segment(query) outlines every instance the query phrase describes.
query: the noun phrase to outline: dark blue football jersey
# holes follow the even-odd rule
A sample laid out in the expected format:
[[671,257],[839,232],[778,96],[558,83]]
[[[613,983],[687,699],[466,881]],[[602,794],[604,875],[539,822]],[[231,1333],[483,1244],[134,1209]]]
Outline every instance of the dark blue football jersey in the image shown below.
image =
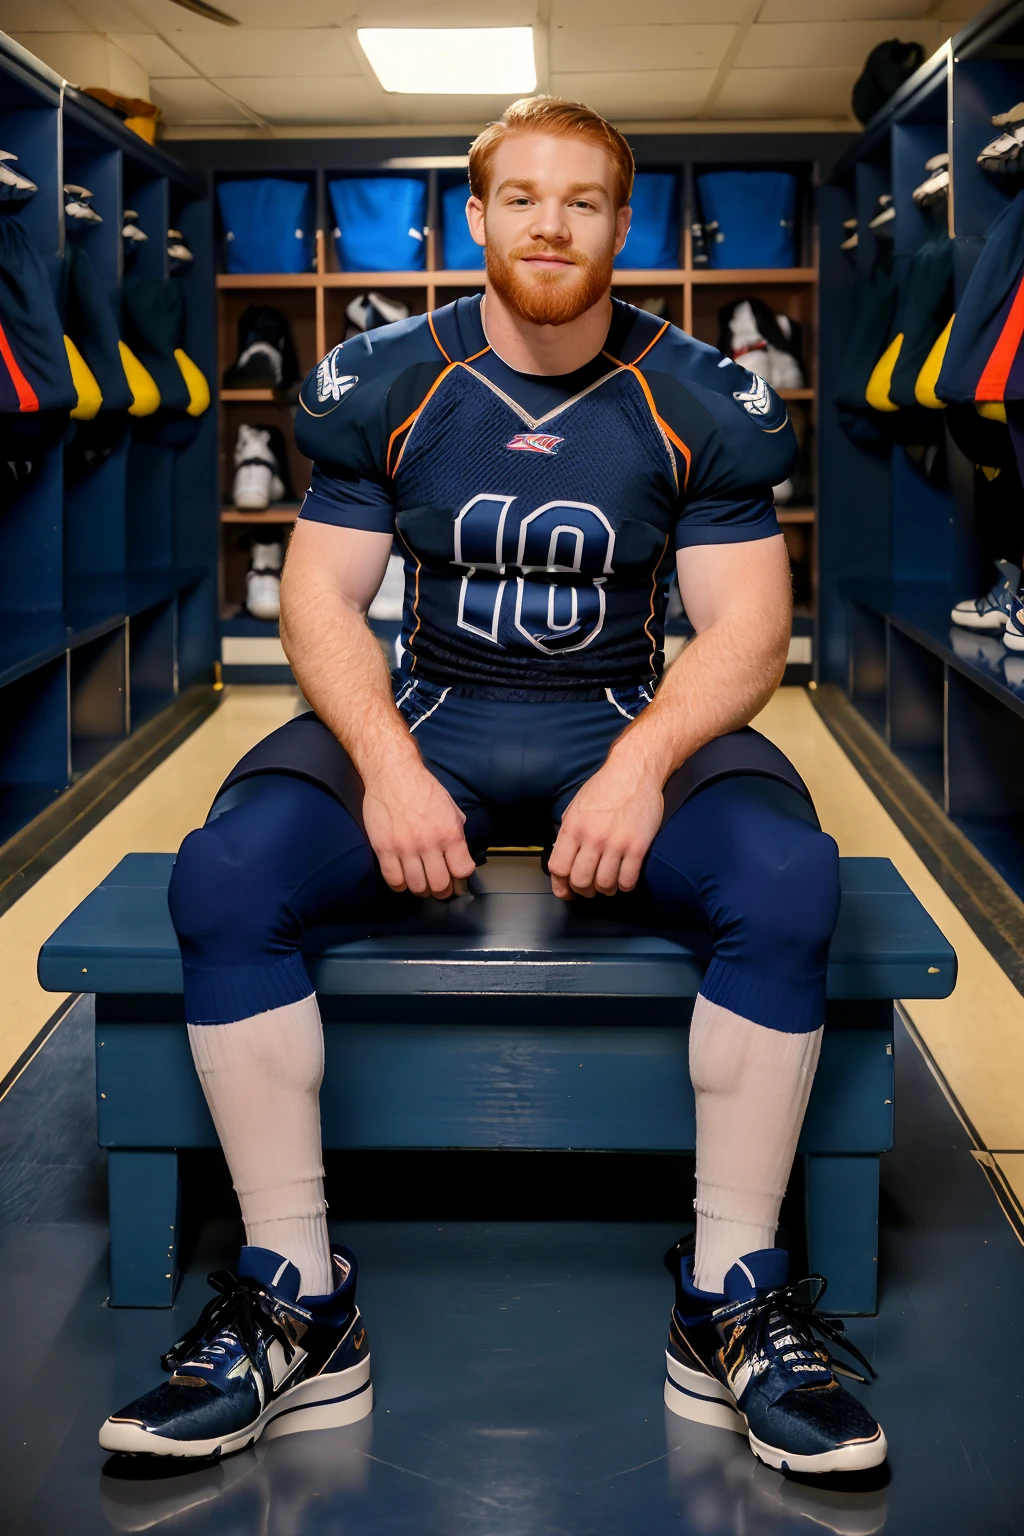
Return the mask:
[[771,488],[793,471],[797,447],[784,405],[762,380],[668,323],[616,300],[606,347],[588,366],[560,379],[514,372],[488,347],[477,295],[434,312],[374,330],[335,348],[304,381],[296,418],[297,445],[315,464],[300,516],[341,526],[393,533],[406,562],[403,670],[465,690],[540,698],[599,697],[605,689],[648,684],[661,673],[664,610],[678,550],[693,544],[751,541],[778,533]]

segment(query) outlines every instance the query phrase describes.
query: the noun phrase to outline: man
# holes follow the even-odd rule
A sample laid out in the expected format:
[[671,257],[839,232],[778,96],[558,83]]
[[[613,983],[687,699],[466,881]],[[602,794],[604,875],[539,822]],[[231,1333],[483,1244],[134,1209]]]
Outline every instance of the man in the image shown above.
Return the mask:
[[[282,592],[282,640],[314,715],[290,723],[244,758],[177,859],[170,900],[184,962],[186,1012],[195,1060],[240,1200],[248,1245],[196,1327],[167,1357],[172,1379],[104,1423],[106,1449],[189,1456],[240,1448],[286,1411],[294,1428],[346,1423],[370,1410],[367,1337],[354,1302],[355,1258],[327,1240],[319,1133],[322,1026],[299,946],[305,928],[345,914],[385,912],[396,891],[448,898],[510,826],[552,846],[547,865],[558,897],[645,902],[654,922],[710,929],[713,956],[694,1010],[689,1053],[697,1106],[697,1238],[667,1255],[675,1284],[665,1401],[684,1417],[745,1428],[763,1460],[810,1472],[855,1469],[882,1461],[886,1440],[868,1412],[840,1386],[792,1294],[774,1234],[817,1059],[823,1017],[825,961],[838,907],[838,858],[792,765],[746,725],[779,686],[792,617],[789,570],[769,488],[791,472],[795,444],[784,407],[763,382],[671,326],[610,298],[613,258],[627,240],[633,161],[623,137],[585,106],[544,98],[517,102],[472,145],[467,219],[488,260],[486,292],[338,346],[303,384],[296,436],[316,466],[288,556]],[[364,618],[397,538],[407,568],[403,668],[395,686]],[[666,595],[674,568],[696,637],[658,687]]]

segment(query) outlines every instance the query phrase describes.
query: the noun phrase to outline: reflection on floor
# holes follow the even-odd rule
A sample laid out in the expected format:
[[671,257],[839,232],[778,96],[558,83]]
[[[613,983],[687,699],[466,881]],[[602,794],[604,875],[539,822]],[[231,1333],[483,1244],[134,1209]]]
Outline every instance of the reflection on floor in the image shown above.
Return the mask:
[[760,1468],[740,1438],[666,1416],[661,1399],[663,1348],[671,1288],[659,1257],[679,1228],[668,1208],[662,1222],[447,1221],[457,1195],[438,1188],[433,1221],[395,1220],[399,1195],[378,1222],[344,1220],[363,1200],[337,1176],[328,1190],[337,1230],[361,1255],[360,1294],[372,1340],[377,1406],[371,1419],[353,1429],[284,1438],[210,1468],[152,1477],[140,1463],[105,1460],[94,1439],[102,1415],[159,1379],[157,1356],[200,1310],[208,1268],[231,1259],[240,1231],[230,1219],[205,1222],[173,1312],[115,1310],[106,1307],[103,1162],[94,1142],[91,1016],[87,1005],[75,1009],[9,1094],[0,1117],[0,1315],[5,1318],[0,1457],[4,1536],[58,1536],[155,1529],[173,1536],[628,1536],[791,1536],[814,1528],[855,1536],[888,1530],[894,1536],[1012,1536],[1024,1532],[1024,1478],[1014,1309],[1024,1293],[1024,1251],[995,1203],[958,1123],[911,1040],[901,1030],[897,1050],[898,1148],[883,1161],[882,1303],[878,1319],[851,1320],[850,1333],[879,1370],[868,1399],[887,1429],[892,1449],[889,1474],[864,1487],[812,1485]]

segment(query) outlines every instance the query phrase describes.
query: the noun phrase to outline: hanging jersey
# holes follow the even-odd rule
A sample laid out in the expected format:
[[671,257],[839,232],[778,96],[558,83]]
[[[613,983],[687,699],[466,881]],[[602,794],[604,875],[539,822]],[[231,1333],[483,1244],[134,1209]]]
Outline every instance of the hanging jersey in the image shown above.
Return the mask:
[[357,337],[332,351],[303,383],[296,423],[297,444],[315,463],[302,518],[394,534],[406,561],[403,670],[463,690],[525,698],[596,697],[606,689],[646,684],[661,673],[664,613],[677,550],[691,545],[760,539],[778,532],[771,489],[794,469],[797,445],[784,406],[763,381],[666,322],[616,300],[605,349],[588,366],[564,378],[518,375],[490,350],[482,328],[479,296]]

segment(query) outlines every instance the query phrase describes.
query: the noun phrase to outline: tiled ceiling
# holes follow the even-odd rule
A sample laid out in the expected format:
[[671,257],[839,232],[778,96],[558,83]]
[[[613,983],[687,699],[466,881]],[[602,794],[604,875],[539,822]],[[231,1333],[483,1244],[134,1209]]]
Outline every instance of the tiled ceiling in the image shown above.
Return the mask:
[[779,124],[850,127],[849,94],[871,48],[887,38],[917,40],[929,55],[983,6],[984,0],[630,0],[435,0],[428,6],[421,0],[212,0],[241,25],[225,27],[169,0],[0,0],[0,28],[78,85],[103,84],[156,101],[171,136],[201,136],[209,130],[243,135],[379,127],[473,127],[501,113],[508,97],[388,95],[379,85],[356,40],[357,26],[534,26],[540,90],[585,101],[618,122],[629,124]]

